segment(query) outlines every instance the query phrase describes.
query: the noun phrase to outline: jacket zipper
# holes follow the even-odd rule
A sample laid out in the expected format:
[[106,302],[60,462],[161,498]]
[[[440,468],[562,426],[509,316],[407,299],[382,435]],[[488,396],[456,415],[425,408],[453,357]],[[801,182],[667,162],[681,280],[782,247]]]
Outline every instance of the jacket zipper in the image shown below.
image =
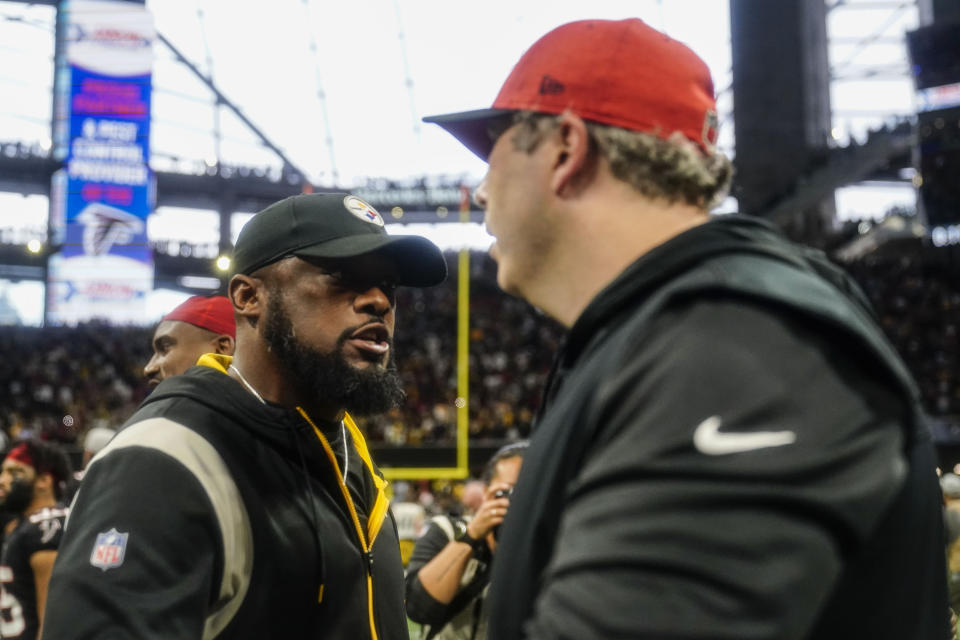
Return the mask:
[[372,579],[373,563],[372,538],[368,545],[352,499],[333,451],[327,439],[302,408],[297,406],[297,410],[314,430],[321,444],[335,471],[337,480],[352,520],[363,554],[366,571],[368,610],[369,621],[372,640],[378,640],[374,617],[373,586]]

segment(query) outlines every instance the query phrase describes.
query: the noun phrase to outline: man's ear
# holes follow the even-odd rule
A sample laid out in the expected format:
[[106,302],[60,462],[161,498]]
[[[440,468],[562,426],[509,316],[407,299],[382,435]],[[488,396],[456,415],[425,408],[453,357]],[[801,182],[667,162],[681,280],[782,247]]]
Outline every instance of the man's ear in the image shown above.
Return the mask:
[[228,285],[228,296],[234,308],[235,315],[239,322],[241,318],[247,321],[251,326],[255,327],[259,318],[266,310],[266,293],[265,284],[262,279],[244,274],[236,274],[231,279]]
[[235,341],[233,337],[222,333],[221,335],[217,336],[215,342],[216,353],[226,355],[233,355],[235,350]]
[[557,150],[552,169],[551,187],[554,193],[562,196],[571,194],[580,188],[589,177],[593,169],[589,134],[584,120],[569,111],[565,111],[558,118],[558,125],[554,133]]

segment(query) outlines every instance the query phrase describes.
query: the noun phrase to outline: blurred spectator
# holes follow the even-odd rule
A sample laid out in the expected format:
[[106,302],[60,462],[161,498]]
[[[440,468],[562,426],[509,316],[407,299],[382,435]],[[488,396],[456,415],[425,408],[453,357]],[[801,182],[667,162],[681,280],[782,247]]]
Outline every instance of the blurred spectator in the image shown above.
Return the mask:
[[182,374],[189,368],[195,365],[201,356],[207,353],[233,355],[235,348],[235,323],[232,303],[225,296],[192,296],[164,316],[156,328],[152,339],[153,355],[144,367],[144,375],[152,387],[169,377]]
[[409,618],[426,626],[426,638],[441,640],[465,638],[486,639],[487,613],[485,601],[490,569],[497,546],[498,530],[509,509],[510,497],[520,471],[528,443],[522,441],[500,448],[488,462],[483,473],[481,503],[472,515],[462,517],[436,516],[415,546],[406,574],[406,598]]
[[116,433],[116,431],[112,429],[104,427],[94,427],[87,432],[84,438],[82,461],[82,469],[85,469],[91,458],[102,449],[103,449]]
[[960,477],[952,473],[943,473],[940,481],[945,503],[944,512],[947,546],[948,580],[949,594],[951,606],[954,611],[960,610]]
[[461,498],[461,502],[464,508],[465,513],[471,515],[475,513],[483,501],[485,490],[485,483],[481,480],[469,480],[464,486]]
[[402,564],[406,567],[410,559],[415,543],[424,531],[426,522],[426,511],[423,505],[418,502],[416,494],[412,491],[410,485],[405,482],[398,482],[393,484],[394,498],[391,504],[391,508],[397,525]]
[[57,555],[67,512],[61,501],[71,474],[68,459],[57,445],[32,439],[16,445],[4,458],[0,475],[0,506],[15,517],[6,527],[0,570],[0,591],[3,611],[0,620],[0,636],[7,639],[33,640],[40,636],[52,568]]

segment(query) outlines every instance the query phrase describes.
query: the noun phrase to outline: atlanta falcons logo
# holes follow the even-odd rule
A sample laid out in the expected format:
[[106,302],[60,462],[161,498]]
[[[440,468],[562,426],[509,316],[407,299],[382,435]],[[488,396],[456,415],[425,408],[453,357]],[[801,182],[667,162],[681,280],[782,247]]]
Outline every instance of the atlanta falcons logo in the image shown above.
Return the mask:
[[89,255],[106,255],[114,244],[121,244],[129,242],[133,236],[144,231],[144,221],[138,217],[122,210],[100,203],[91,203],[77,215],[77,220],[84,225],[83,240],[84,252]]

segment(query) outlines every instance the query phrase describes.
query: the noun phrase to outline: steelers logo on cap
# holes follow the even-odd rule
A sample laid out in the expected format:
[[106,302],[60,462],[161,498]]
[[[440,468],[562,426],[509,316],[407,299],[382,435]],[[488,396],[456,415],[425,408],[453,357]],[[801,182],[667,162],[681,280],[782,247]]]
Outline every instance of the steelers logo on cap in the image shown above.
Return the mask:
[[363,221],[383,227],[384,222],[381,216],[373,207],[356,196],[349,195],[344,198],[344,205],[347,210],[355,216]]

